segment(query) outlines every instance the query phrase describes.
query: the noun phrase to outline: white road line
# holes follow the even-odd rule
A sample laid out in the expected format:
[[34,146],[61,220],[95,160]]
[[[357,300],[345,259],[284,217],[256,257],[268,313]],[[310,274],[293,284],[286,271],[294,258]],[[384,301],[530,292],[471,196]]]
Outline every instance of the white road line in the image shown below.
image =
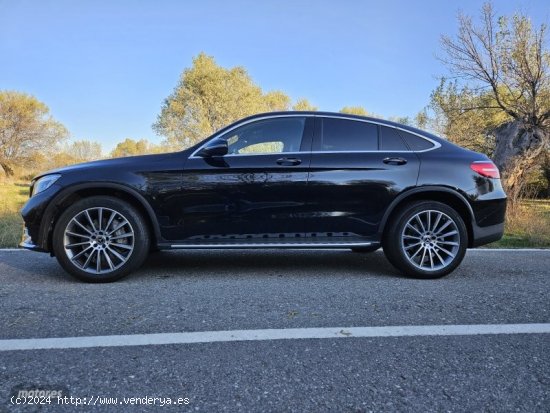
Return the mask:
[[321,339],[369,337],[373,338],[382,337],[439,336],[461,336],[511,334],[550,334],[550,323],[535,324],[437,325],[362,327],[297,328],[288,329],[238,330],[149,334],[74,337],[0,340],[0,351],[57,349],[157,345],[224,342],[241,341],[260,341],[294,339]]

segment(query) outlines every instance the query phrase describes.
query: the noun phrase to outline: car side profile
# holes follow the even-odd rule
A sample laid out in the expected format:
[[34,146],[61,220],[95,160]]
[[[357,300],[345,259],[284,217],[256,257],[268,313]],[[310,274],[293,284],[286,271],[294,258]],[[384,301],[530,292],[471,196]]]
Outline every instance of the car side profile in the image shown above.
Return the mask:
[[463,259],[467,248],[477,247],[500,239],[503,235],[506,200],[498,170],[486,156],[457,146],[443,139],[412,127],[378,119],[337,113],[315,112],[274,112],[251,116],[227,126],[197,145],[180,152],[111,159],[74,165],[41,174],[32,181],[29,200],[22,209],[25,231],[22,247],[54,255],[63,268],[78,279],[89,282],[105,282],[117,280],[138,268],[151,250],[213,248],[341,248],[366,253],[382,247],[388,260],[405,275],[420,278],[437,278],[452,272]]

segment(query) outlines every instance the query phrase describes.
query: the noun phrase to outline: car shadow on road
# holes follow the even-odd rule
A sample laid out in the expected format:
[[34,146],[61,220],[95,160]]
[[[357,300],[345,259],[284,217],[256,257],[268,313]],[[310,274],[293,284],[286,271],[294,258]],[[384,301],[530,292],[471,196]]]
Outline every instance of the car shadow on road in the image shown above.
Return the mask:
[[356,253],[346,250],[198,250],[176,251],[162,251],[151,254],[144,265],[134,277],[147,277],[153,274],[160,277],[183,276],[218,276],[222,277],[230,275],[249,276],[267,275],[298,276],[316,276],[323,275],[332,276],[340,274],[363,276],[368,275],[396,277],[402,276],[391,266],[381,251],[373,253]]

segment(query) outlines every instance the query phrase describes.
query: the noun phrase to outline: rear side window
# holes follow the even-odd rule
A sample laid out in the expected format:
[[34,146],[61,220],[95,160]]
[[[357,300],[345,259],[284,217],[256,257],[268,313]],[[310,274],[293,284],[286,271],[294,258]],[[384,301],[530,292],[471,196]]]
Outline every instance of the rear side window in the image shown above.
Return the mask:
[[416,135],[400,130],[398,132],[405,141],[411,150],[416,151],[426,150],[431,148],[435,145],[433,143]]
[[383,126],[380,127],[381,134],[380,137],[380,151],[409,151],[408,147],[406,146],[397,129]]
[[378,148],[378,138],[377,125],[369,123],[344,119],[330,118],[323,118],[321,126],[321,151],[376,151]]

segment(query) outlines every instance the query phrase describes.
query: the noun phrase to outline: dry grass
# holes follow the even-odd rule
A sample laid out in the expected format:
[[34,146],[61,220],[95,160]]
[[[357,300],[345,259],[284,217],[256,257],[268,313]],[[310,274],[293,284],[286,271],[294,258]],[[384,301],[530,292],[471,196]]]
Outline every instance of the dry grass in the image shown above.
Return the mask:
[[23,221],[19,212],[21,208],[28,198],[29,188],[27,183],[15,181],[3,180],[0,183],[0,248],[5,248],[16,247],[21,240],[23,225]]
[[508,208],[506,219],[505,236],[499,241],[488,246],[490,247],[500,248],[507,247],[537,247],[550,248],[550,200],[524,200],[512,208]]

